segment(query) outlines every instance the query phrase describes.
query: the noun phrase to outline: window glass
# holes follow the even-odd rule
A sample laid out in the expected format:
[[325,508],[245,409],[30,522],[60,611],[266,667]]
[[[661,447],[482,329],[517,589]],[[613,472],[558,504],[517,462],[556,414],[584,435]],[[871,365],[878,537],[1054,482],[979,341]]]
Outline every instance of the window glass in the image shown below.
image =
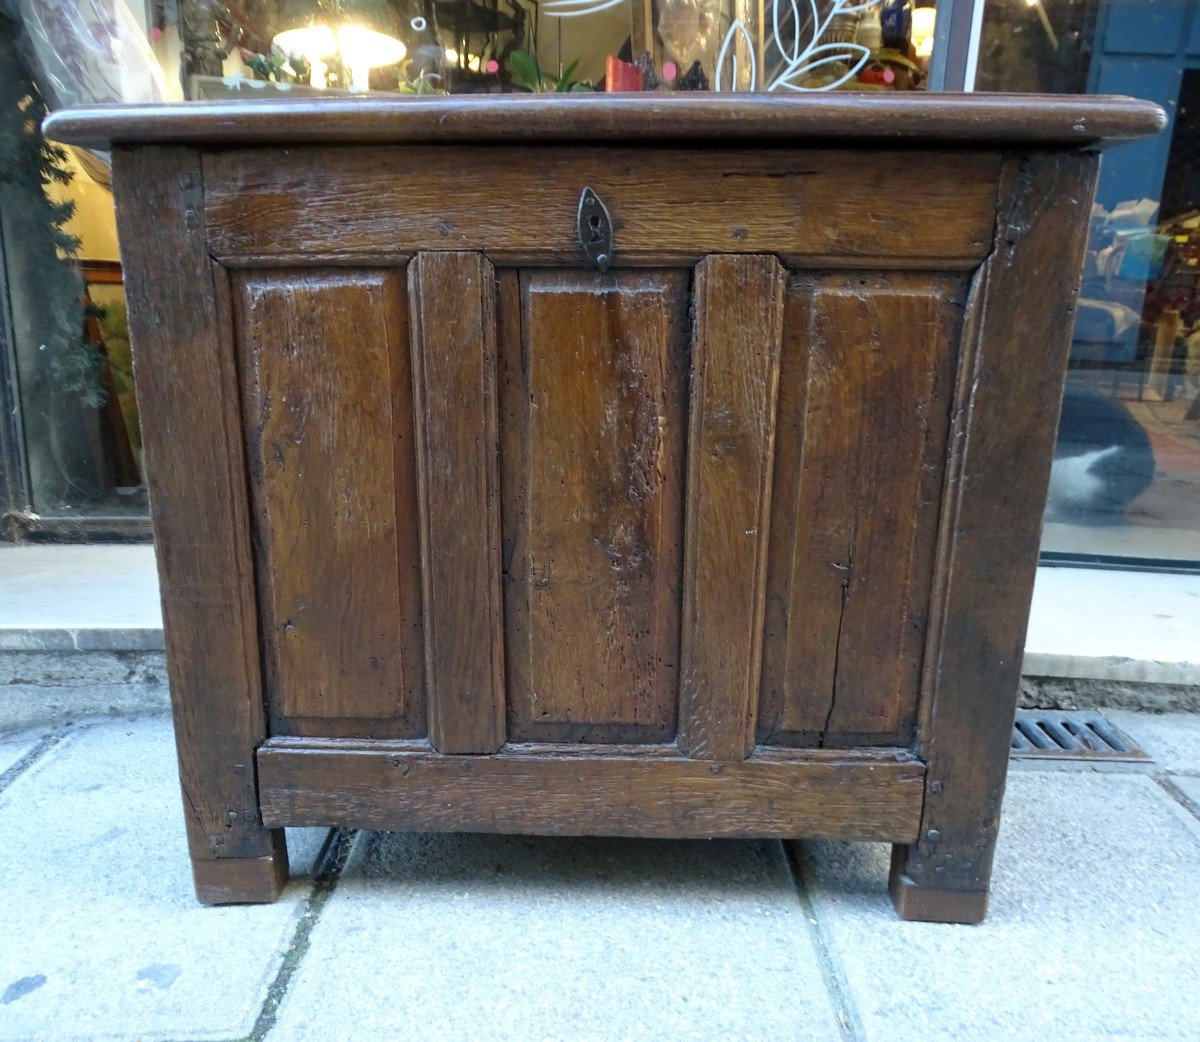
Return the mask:
[[1187,565],[1200,564],[1200,165],[1200,5],[1183,0],[987,0],[976,81],[980,89],[1054,92],[1079,91],[1133,95],[1160,103],[1171,117],[1168,129],[1154,138],[1113,148],[1103,156],[1071,346],[1069,369],[1044,530],[1043,553],[1056,557]]
[[342,96],[372,92],[413,95],[659,91],[900,91],[925,87],[933,43],[935,0],[439,0],[173,0],[0,0],[0,146],[8,175],[0,180],[0,223],[10,331],[10,364],[22,442],[16,463],[27,483],[22,510],[47,519],[146,516],[147,502],[107,157],[49,145],[40,136],[40,121],[48,109],[99,102]]
[[22,472],[25,485],[17,511],[40,517],[145,517],[147,507],[135,397],[133,392],[121,275],[107,165],[97,157],[47,144],[39,130],[55,80],[40,75],[32,38],[0,10],[0,230],[11,357],[5,371],[16,376],[7,398],[15,405],[21,442],[7,463]]
[[792,92],[830,89],[909,90],[923,86],[932,47],[934,0],[913,6],[912,0],[539,0],[282,0],[277,6],[258,2],[231,5],[229,18],[217,22],[206,5],[181,3],[180,31],[188,90],[195,96],[216,97],[232,91],[288,89],[302,93],[377,90],[433,95],[450,93],[763,90]]

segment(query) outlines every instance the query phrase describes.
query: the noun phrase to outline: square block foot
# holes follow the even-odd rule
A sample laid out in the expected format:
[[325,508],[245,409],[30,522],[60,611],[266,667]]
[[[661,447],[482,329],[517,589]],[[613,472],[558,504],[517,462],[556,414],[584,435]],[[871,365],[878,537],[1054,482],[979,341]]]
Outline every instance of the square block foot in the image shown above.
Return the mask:
[[192,864],[196,895],[199,901],[204,905],[259,904],[272,903],[277,899],[288,879],[287,857],[276,855],[257,858],[234,858],[207,860],[194,860]]
[[920,885],[901,873],[893,872],[889,880],[889,891],[896,911],[901,918],[908,921],[948,923],[974,925],[982,922],[986,916],[989,896],[987,890],[953,890]]

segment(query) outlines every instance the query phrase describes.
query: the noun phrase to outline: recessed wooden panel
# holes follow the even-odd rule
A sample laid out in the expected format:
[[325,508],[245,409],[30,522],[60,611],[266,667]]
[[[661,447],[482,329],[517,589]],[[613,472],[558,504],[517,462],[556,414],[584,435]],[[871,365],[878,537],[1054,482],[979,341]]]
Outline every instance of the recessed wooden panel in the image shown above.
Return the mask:
[[674,733],[678,687],[683,439],[687,320],[687,272],[509,272],[500,275],[499,310],[503,412],[500,453],[503,460],[507,692],[511,735],[516,740],[603,741],[668,741]]
[[362,271],[355,273],[281,273],[240,278],[236,298],[245,424],[257,537],[258,571],[270,703],[280,731],[304,734],[410,736],[425,733],[420,659],[421,637],[420,584],[417,552],[412,404],[403,277],[395,273]]
[[952,385],[963,296],[960,279],[934,276],[842,276],[792,279],[787,296],[772,510],[767,619],[758,738],[763,743],[841,745],[902,742],[911,734],[916,705]]
[[497,263],[579,262],[575,215],[581,188],[591,186],[605,202],[616,223],[616,262],[652,265],[694,263],[709,253],[776,254],[810,265],[821,256],[852,265],[972,267],[985,255],[993,234],[999,153],[963,151],[888,151],[887,172],[919,171],[919,188],[900,197],[880,189],[879,153],[821,148],[667,149],[535,146],[475,148],[468,154],[451,146],[293,148],[284,163],[266,149],[205,154],[206,204],[210,246],[221,259],[253,264],[264,259],[381,258],[421,250],[483,250]]

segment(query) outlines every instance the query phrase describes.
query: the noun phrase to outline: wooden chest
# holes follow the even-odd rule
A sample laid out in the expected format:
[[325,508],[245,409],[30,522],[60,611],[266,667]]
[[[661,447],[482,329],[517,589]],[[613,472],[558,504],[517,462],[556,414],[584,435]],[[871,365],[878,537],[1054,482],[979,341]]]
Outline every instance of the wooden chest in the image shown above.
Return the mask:
[[197,891],[203,902],[271,901],[287,876],[284,825],[677,837],[821,837],[894,843],[891,889],[903,917],[976,922],[984,915],[1046,485],[1099,145],[1159,129],[1159,109],[1126,99],[971,96],[783,98],[675,95],[322,101],[78,110],[51,117],[49,136],[111,148],[163,594],[180,767]]

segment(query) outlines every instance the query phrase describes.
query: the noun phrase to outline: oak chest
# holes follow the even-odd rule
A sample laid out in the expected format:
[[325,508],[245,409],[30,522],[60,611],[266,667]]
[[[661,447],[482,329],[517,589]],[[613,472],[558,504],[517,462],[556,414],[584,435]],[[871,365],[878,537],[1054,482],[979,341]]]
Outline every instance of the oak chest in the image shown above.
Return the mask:
[[202,902],[271,901],[287,876],[283,826],[699,837],[821,837],[894,843],[891,889],[903,917],[976,922],[984,915],[1047,478],[1099,146],[1161,127],[1156,107],[1116,98],[917,97],[732,98],[720,96],[356,100],[77,110],[51,117],[48,135],[111,148],[161,577],[182,783],[197,891]]

